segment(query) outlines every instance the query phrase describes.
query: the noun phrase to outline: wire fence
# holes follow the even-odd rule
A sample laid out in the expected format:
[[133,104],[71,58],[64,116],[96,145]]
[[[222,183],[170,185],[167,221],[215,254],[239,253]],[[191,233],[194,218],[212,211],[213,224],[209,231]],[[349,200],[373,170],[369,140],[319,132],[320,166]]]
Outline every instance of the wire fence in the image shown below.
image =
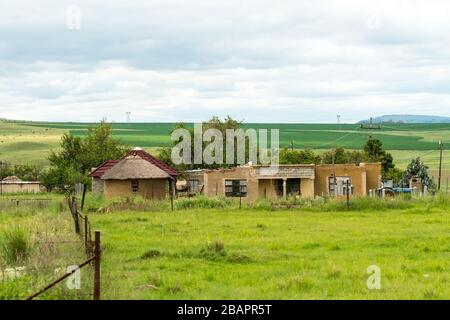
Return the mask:
[[[100,274],[101,256],[101,235],[100,231],[94,231],[94,237],[92,237],[92,229],[87,215],[80,213],[77,207],[76,198],[72,197],[68,199],[69,208],[74,222],[75,233],[79,236],[84,248],[87,259],[70,270],[35,293],[29,296],[26,300],[33,300],[70,277],[83,268],[87,266],[91,266],[94,272],[93,279],[93,289],[92,296],[94,300],[100,300],[101,294],[100,284],[101,284]],[[74,243],[74,241],[56,241],[53,243]]]

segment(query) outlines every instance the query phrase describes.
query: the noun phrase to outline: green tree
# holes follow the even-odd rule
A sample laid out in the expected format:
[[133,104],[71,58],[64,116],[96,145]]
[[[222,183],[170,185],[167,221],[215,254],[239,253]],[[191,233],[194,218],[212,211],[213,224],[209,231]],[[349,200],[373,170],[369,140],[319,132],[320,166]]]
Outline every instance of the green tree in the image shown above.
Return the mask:
[[50,190],[57,188],[70,192],[76,183],[85,183],[89,184],[90,180],[88,179],[87,175],[93,167],[97,167],[107,160],[121,158],[130,150],[118,141],[112,138],[112,125],[102,122],[99,126],[95,127],[89,128],[84,138],[65,133],[61,138],[60,151],[51,153],[49,157],[50,167],[42,176],[42,183]]
[[411,160],[411,161],[408,165],[406,170],[404,173],[403,178],[403,182],[404,186],[409,184],[409,180],[413,177],[417,177],[421,179],[423,185],[429,187],[427,188],[433,189],[435,186],[431,178],[429,177],[428,172],[428,166],[427,166],[421,161],[420,156],[416,158]]
[[15,165],[11,165],[5,162],[0,162],[0,181],[9,176],[16,176],[22,180],[27,181],[37,181],[41,179],[42,169],[35,165],[21,164]]
[[320,155],[315,154],[311,149],[299,150],[293,150],[285,148],[280,151],[280,164],[315,164],[320,163],[321,159]]
[[343,148],[337,148],[337,149],[326,152],[322,155],[322,162],[325,164],[333,164],[333,152],[334,154],[334,164],[353,164],[358,165],[362,162],[366,162],[367,158],[366,154],[360,151],[348,151]]
[[395,168],[395,164],[393,163],[393,159],[392,155],[384,150],[382,142],[378,139],[370,138],[366,143],[364,147],[364,151],[367,157],[370,162],[381,162],[382,168],[383,180],[386,180],[387,175],[389,171]]
[[392,180],[393,182],[394,187],[403,187],[404,185],[403,177],[404,175],[404,171],[400,169],[396,168],[391,168],[385,174],[384,179],[385,181]]
[[[216,129],[221,132],[223,139],[223,164],[188,164],[174,165],[171,159],[172,147],[160,148],[158,158],[162,161],[175,167],[180,171],[192,169],[214,169],[224,167],[231,167],[234,165],[226,163],[226,130],[231,129],[235,130],[239,129],[243,129],[242,121],[235,120],[228,116],[223,120],[216,116],[213,116],[210,120],[202,122],[202,127],[203,133],[209,129]],[[189,131],[191,138],[191,159],[194,160],[194,129],[191,127],[183,123],[177,123],[172,129],[171,133],[178,129],[185,129]],[[248,160],[249,140],[246,138],[246,160]],[[235,158],[235,163],[237,163],[237,145],[235,142],[235,150],[234,154]],[[179,140],[173,141],[173,146],[177,145],[180,142],[181,138]],[[202,144],[203,148],[210,143],[208,142],[203,142]]]

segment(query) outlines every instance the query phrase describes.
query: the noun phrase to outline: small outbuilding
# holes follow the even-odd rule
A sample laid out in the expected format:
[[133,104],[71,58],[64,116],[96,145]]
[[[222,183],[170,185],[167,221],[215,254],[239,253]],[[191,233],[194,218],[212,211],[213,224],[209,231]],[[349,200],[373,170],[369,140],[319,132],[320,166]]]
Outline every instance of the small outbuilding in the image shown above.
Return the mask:
[[93,193],[102,193],[107,197],[121,197],[133,195],[140,195],[146,198],[155,199],[161,199],[175,192],[175,185],[178,172],[168,165],[152,156],[140,148],[135,148],[120,160],[111,160],[107,161],[98,168],[94,169],[89,175],[93,181]]
[[41,185],[39,181],[23,181],[16,176],[10,176],[0,181],[0,194],[10,193],[39,193],[41,190]]

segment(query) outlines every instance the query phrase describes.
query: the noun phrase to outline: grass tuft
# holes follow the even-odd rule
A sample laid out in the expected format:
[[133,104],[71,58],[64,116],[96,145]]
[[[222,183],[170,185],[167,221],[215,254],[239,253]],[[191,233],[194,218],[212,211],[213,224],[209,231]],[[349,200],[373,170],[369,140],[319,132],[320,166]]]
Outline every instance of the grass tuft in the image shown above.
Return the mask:
[[18,228],[15,228],[4,231],[1,237],[1,251],[4,261],[9,265],[17,265],[26,262],[31,253],[32,249],[32,245],[29,238],[27,234],[23,229]]

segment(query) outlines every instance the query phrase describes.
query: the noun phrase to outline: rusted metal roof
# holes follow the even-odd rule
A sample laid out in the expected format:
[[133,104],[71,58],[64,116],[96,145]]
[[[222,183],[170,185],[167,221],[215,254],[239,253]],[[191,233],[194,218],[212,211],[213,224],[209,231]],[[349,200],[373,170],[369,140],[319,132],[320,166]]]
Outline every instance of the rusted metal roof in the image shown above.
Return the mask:
[[97,168],[90,173],[89,176],[99,178],[103,176],[106,171],[107,171],[119,162],[119,160],[107,160]]

